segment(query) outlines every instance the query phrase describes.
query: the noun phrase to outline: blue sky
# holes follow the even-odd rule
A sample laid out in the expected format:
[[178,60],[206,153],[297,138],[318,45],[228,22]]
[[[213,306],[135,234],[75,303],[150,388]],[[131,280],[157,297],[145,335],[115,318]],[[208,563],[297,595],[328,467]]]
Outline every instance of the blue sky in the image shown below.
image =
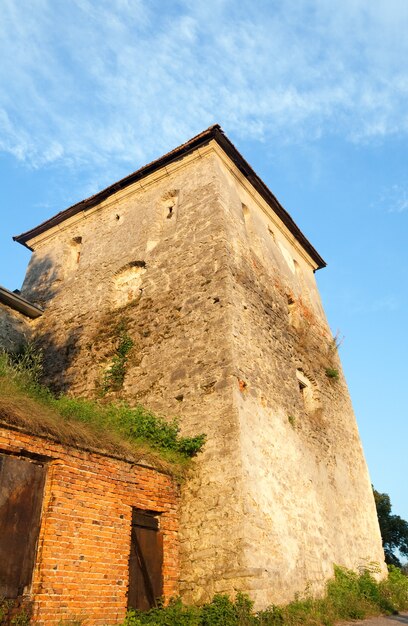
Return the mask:
[[408,131],[408,1],[404,0],[249,0],[65,0],[2,0],[0,27],[0,154],[2,228],[0,234],[0,284],[12,289],[20,286],[30,254],[10,238],[145,164],[217,121],[275,194],[329,264],[317,276],[331,328],[345,336],[341,353],[373,482],[378,490],[389,492],[395,512],[408,519],[407,475],[408,403],[407,333],[406,329],[408,249],[406,243],[408,215],[407,141]]

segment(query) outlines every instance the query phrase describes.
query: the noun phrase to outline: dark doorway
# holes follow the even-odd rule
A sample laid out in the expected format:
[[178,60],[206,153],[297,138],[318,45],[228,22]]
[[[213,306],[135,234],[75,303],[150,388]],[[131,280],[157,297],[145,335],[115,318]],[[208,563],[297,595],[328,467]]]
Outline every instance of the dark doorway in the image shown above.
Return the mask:
[[131,547],[129,565],[129,578],[128,607],[141,610],[148,610],[156,605],[163,592],[163,577],[162,573],[163,555],[163,537],[159,527],[159,518],[157,514],[133,508],[132,518]]
[[42,503],[46,469],[44,463],[33,461],[29,459],[15,457],[10,455],[0,454],[0,597],[7,598],[16,598],[24,594],[31,583],[32,574],[34,566],[37,542],[39,533]]

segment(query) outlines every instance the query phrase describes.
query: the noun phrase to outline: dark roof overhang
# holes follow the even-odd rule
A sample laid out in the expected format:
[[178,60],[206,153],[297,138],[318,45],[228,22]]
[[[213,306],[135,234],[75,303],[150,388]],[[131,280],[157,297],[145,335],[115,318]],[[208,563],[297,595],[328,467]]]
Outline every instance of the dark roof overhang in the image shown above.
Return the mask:
[[65,220],[79,213],[95,206],[110,196],[145,177],[155,171],[171,163],[181,159],[187,154],[192,152],[198,148],[207,144],[214,139],[236,166],[269,205],[317,265],[317,269],[325,267],[326,263],[302,232],[288,213],[269,189],[227,137],[220,126],[217,124],[212,126],[175,149],[143,167],[110,186],[90,197],[75,204],[30,230],[12,238],[31,250],[27,242],[51,228],[61,223]]
[[10,291],[4,287],[0,287],[0,302],[21,313],[31,318],[36,318],[43,314],[43,309],[35,305],[28,301],[19,294],[15,292]]

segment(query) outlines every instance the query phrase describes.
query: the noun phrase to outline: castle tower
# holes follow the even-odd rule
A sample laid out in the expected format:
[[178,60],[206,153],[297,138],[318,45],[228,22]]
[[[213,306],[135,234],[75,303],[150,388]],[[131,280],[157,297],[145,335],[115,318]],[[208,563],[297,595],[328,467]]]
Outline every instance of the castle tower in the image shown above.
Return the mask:
[[[326,264],[266,186],[262,182],[217,125],[212,127],[183,145],[94,196],[75,205],[15,239],[34,251],[21,294],[44,308],[44,315],[33,322],[47,352],[47,378],[55,387],[84,397],[103,392],[109,397],[123,398],[169,416],[179,416],[184,435],[207,433],[207,442],[182,487],[180,591],[186,601],[201,602],[218,592],[248,591],[258,607],[289,600],[308,585],[318,592],[333,572],[333,563],[356,569],[374,560],[383,568],[383,552],[369,477],[348,392],[334,343],[321,304],[313,273]],[[109,374],[118,341],[125,332],[133,341],[123,380],[113,380]]]

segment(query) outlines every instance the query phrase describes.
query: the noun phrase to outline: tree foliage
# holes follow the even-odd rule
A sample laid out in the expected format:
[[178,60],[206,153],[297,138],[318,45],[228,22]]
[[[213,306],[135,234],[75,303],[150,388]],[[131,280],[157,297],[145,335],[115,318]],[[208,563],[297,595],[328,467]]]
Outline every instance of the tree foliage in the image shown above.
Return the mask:
[[382,538],[386,563],[399,567],[403,566],[398,555],[408,557],[408,522],[397,515],[392,514],[392,507],[389,495],[385,493],[380,493],[373,488],[374,495],[381,534]]

